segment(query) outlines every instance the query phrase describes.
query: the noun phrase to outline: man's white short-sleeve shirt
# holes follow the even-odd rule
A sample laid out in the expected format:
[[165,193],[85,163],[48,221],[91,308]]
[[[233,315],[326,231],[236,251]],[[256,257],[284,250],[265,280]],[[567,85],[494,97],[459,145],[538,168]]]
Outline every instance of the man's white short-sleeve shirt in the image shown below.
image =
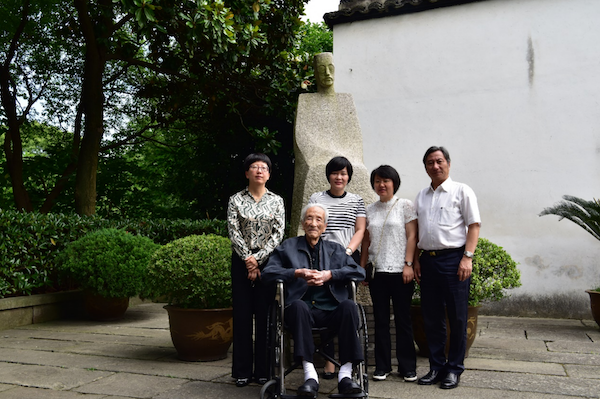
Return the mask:
[[455,182],[450,177],[434,190],[431,185],[420,191],[415,200],[416,211],[417,209],[419,233],[418,248],[426,250],[436,250],[458,248],[465,245],[468,226],[475,223],[481,224],[481,220],[476,196],[472,189],[466,184]]

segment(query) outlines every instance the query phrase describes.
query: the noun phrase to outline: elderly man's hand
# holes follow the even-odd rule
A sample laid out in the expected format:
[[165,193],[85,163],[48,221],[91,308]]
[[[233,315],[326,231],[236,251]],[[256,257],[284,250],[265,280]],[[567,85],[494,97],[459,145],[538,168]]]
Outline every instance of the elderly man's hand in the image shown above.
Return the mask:
[[296,269],[295,274],[295,278],[301,278],[305,280],[309,286],[321,286],[332,278],[332,273],[328,270],[323,271],[310,269]]
[[459,278],[459,281],[464,281],[468,279],[471,275],[472,271],[472,259],[465,256],[461,259],[461,260],[459,265],[457,274]]

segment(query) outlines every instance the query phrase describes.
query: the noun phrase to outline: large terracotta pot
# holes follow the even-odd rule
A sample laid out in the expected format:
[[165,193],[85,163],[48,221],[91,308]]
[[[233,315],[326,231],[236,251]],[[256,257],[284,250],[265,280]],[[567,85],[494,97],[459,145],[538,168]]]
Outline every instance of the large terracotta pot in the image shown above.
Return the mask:
[[233,340],[233,327],[232,308],[220,309],[186,309],[168,305],[164,307],[168,311],[171,336],[173,344],[177,351],[179,359],[187,361],[212,361],[226,358],[228,350]]
[[594,319],[600,328],[600,292],[596,291],[588,290],[586,291],[590,296],[591,311]]
[[129,305],[129,297],[119,298],[109,298],[89,292],[85,292],[84,295],[84,306],[87,314],[92,320],[105,321],[113,321],[122,319]]
[[[411,305],[411,315],[414,339],[419,349],[419,355],[426,357],[428,357],[429,353],[421,309],[421,305]],[[467,333],[467,347],[465,356],[468,357],[470,348],[472,345],[475,339],[477,331],[477,327],[478,313],[480,306],[475,307],[469,306],[468,310]],[[447,356],[449,349],[449,344],[450,329],[447,328],[447,339],[445,351]],[[448,327],[449,323],[448,320],[446,320],[446,324]]]

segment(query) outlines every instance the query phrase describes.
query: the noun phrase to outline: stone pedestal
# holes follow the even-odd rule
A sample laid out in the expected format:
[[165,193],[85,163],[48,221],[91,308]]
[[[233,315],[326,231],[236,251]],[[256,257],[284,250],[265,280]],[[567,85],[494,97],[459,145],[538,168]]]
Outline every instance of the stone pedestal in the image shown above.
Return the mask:
[[363,146],[361,130],[354,102],[351,93],[334,93],[330,94],[314,93],[307,93],[299,96],[295,125],[295,174],[292,211],[290,229],[290,236],[303,234],[300,224],[301,209],[307,203],[311,193],[327,190],[329,186],[325,172],[325,166],[334,156],[344,156],[352,163],[354,172],[351,181],[347,187],[347,191],[361,195],[366,205],[376,201],[377,197],[370,186],[370,173],[363,164]]

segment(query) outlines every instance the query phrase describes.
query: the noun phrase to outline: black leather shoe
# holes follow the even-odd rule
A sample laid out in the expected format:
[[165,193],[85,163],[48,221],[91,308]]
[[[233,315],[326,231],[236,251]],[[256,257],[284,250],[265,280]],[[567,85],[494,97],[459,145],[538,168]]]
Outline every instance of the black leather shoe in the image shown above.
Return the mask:
[[442,380],[443,376],[439,371],[435,370],[430,370],[427,374],[419,379],[418,382],[419,385],[432,385]]
[[350,378],[348,377],[344,377],[338,384],[338,390],[340,394],[355,394],[362,393],[362,388],[355,382]]
[[251,383],[251,379],[249,378],[237,378],[235,383],[236,387],[244,387]]
[[326,380],[331,380],[335,378],[337,373],[336,372],[332,372],[324,371],[323,372],[321,375],[322,378]]
[[298,396],[316,397],[318,393],[319,386],[318,382],[314,379],[313,380],[312,378],[307,380],[298,388],[297,392]]
[[449,372],[446,376],[442,381],[440,385],[440,388],[445,389],[452,389],[457,387],[459,383],[460,379],[460,375],[453,373]]

